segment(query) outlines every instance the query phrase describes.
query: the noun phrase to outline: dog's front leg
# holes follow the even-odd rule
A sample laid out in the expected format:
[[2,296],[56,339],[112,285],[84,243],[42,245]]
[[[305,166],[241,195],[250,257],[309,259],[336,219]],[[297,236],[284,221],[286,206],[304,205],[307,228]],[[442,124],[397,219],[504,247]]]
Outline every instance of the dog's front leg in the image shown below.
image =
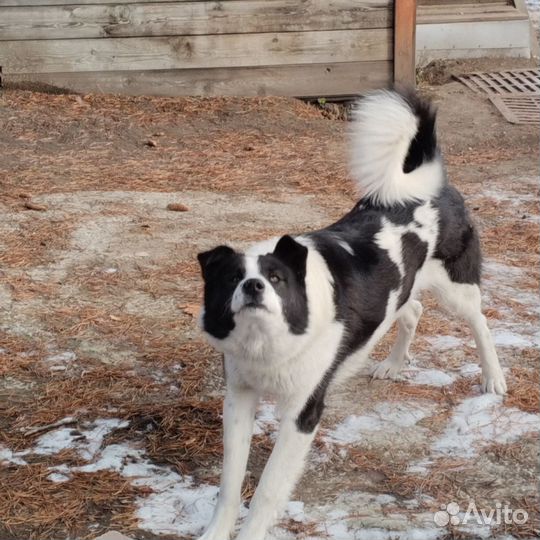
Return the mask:
[[254,418],[257,404],[259,397],[253,390],[245,388],[238,388],[228,385],[223,409],[224,449],[224,458],[218,502],[212,520],[200,540],[226,540],[230,537],[238,515],[241,499],[241,488],[246,469],[253,429]]
[[264,470],[250,505],[249,514],[236,540],[263,540],[268,529],[272,525],[282,512],[303,469],[304,462],[315,434],[316,429],[309,433],[305,433],[299,430],[294,419],[284,416],[281,421],[278,437],[273,450]]

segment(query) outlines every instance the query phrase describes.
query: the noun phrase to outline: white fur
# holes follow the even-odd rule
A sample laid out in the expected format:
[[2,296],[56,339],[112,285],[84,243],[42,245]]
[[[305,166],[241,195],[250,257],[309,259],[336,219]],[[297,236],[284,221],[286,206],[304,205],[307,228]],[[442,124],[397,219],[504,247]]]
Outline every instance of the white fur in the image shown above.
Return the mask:
[[265,287],[263,292],[262,303],[268,311],[273,314],[281,314],[282,310],[282,304],[280,298],[275,292],[273,287],[268,281],[260,272],[258,266],[258,261],[256,256],[247,255],[245,258],[246,264],[246,273],[243,280],[239,283],[233,295],[231,302],[231,309],[233,313],[238,314],[242,309],[246,303],[246,299],[243,290],[243,286],[246,281],[250,279],[256,278],[262,281]]
[[415,334],[416,328],[423,311],[422,305],[418,300],[411,299],[403,306],[397,319],[398,332],[397,337],[389,356],[382,362],[376,365],[372,372],[372,376],[377,379],[395,379],[404,365],[406,361],[410,360],[409,348]]
[[397,93],[385,91],[379,91],[369,95],[362,99],[353,114],[352,152],[351,165],[352,175],[363,194],[369,196],[377,203],[388,206],[416,200],[428,200],[437,195],[444,182],[444,172],[440,157],[429,163],[425,163],[410,173],[403,173],[403,166],[409,146],[417,131],[418,120],[407,102]]
[[342,240],[338,240],[337,242],[345,251],[351,255],[354,255],[354,251],[350,245],[350,244]]
[[[297,336],[291,334],[281,313],[261,310],[239,311],[235,316],[236,327],[226,340],[209,339],[217,348],[225,353],[227,380],[227,395],[224,405],[224,461],[219,501],[212,520],[201,540],[224,540],[231,535],[239,510],[241,482],[245,473],[249,446],[253,429],[254,405],[263,394],[275,397],[282,417],[278,437],[273,451],[264,471],[251,504],[248,516],[236,540],[263,540],[267,530],[278,517],[303,469],[304,462],[316,430],[309,434],[301,433],[296,426],[296,418],[319,382],[321,377],[330,367],[343,336],[343,324],[335,320],[335,311],[331,274],[324,260],[307,238],[299,237],[297,241],[308,247],[306,285],[309,308],[308,326],[304,334]],[[277,239],[253,246],[248,252],[247,277],[261,277],[252,259],[255,255],[272,252]]]
[[407,231],[407,227],[400,225],[395,225],[385,218],[383,216],[382,221],[382,228],[375,236],[375,241],[380,248],[386,250],[390,259],[395,263],[400,273],[400,277],[404,276],[405,272],[402,254],[402,247],[400,239],[402,235]]
[[451,313],[456,315],[468,324],[473,334],[479,355],[482,372],[482,391],[500,394],[506,393],[507,387],[491,334],[481,308],[481,294],[479,286],[474,284],[462,284],[453,282],[449,277],[441,261],[432,259],[426,263],[420,277],[420,285],[432,291],[441,305]]

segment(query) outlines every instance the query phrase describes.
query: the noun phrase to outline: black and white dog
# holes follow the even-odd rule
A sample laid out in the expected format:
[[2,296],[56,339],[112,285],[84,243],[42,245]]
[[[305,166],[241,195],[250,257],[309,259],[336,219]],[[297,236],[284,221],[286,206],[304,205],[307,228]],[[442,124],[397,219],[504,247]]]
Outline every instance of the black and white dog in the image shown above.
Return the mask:
[[394,378],[405,364],[422,308],[417,295],[423,288],[432,291],[444,306],[465,320],[472,329],[480,358],[484,391],[504,394],[506,385],[490,333],[481,310],[480,283],[481,258],[478,236],[458,191],[448,184],[435,133],[435,110],[417,96],[379,90],[360,101],[355,112],[352,142],[352,174],[365,195],[347,215],[327,228],[293,237],[289,235],[259,243],[242,253],[224,245],[198,255],[205,283],[201,325],[210,343],[224,354],[227,389],[224,405],[224,461],[218,505],[202,540],[225,540],[232,534],[240,507],[241,487],[248,457],[256,407],[262,395],[275,397],[281,418],[278,437],[250,505],[249,513],[236,540],[263,540],[268,529],[280,515],[302,471],[304,461],[322,417],[326,394],[333,385],[352,375],[367,362],[370,351],[395,321],[398,326],[397,340],[388,358],[373,369],[374,378]]

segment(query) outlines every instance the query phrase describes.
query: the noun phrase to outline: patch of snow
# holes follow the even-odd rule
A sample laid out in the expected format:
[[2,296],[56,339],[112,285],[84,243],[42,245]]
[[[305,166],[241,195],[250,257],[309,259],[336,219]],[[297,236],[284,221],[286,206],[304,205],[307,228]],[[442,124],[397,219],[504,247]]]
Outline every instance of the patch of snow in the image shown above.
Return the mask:
[[218,488],[215,486],[203,485],[195,487],[190,478],[184,479],[175,473],[168,474],[169,484],[165,489],[160,487],[161,482],[155,483],[152,477],[141,478],[133,483],[148,486],[155,490],[152,494],[138,501],[137,517],[139,518],[139,527],[155,534],[169,534],[183,536],[200,534],[210,521],[212,516],[217,498]]
[[74,468],[74,470],[87,473],[105,470],[111,470],[119,472],[123,472],[125,463],[128,459],[138,460],[141,459],[141,454],[140,450],[134,449],[129,446],[120,444],[113,444],[104,448],[98,455],[98,459],[94,462],[90,463],[86,465]]
[[114,430],[120,428],[127,427],[128,422],[113,418],[111,419],[99,419],[91,424],[92,428],[80,431],[69,427],[57,429],[47,433],[38,438],[36,446],[32,449],[25,452],[40,455],[52,455],[66,449],[72,448],[76,450],[82,458],[88,460],[92,459],[101,446],[105,437]]
[[[52,468],[53,472],[48,477],[51,481],[60,482],[68,480],[70,471],[90,473],[102,470],[112,470],[130,479],[133,485],[152,488],[153,493],[136,501],[138,507],[137,512],[140,527],[155,534],[169,534],[181,536],[199,534],[210,520],[215,504],[218,487],[208,485],[195,486],[190,476],[183,477],[167,467],[155,465],[143,457],[143,451],[126,444],[111,444],[99,452],[90,453],[96,446],[101,445],[104,434],[104,425],[101,421],[99,426],[84,433],[88,441],[84,458],[91,459],[97,456],[96,460],[83,466],[69,468],[63,466]],[[57,435],[58,444],[53,448],[58,448],[66,444],[71,438]],[[128,422],[117,421],[106,425],[107,431],[114,425],[121,427]],[[97,427],[101,427],[101,433],[97,433]]]
[[[493,533],[492,528],[489,524],[466,523],[455,527],[456,530],[478,539],[489,539],[493,538]],[[464,519],[465,515],[462,511],[458,515],[461,521]]]
[[414,528],[403,531],[391,531],[384,529],[371,527],[373,528],[363,528],[354,532],[354,536],[347,536],[353,540],[436,540],[444,536],[448,532],[444,529],[438,529],[432,528],[426,529]]
[[434,386],[439,387],[446,386],[451,384],[455,381],[454,377],[440,370],[434,369],[423,369],[416,372],[413,378],[408,381],[414,384],[418,384]]
[[45,361],[49,363],[66,363],[73,362],[77,358],[75,353],[71,351],[67,351],[51,355],[45,358]]
[[540,415],[527,413],[515,408],[504,407],[502,397],[492,394],[486,394],[466,399],[455,408],[454,413],[442,437],[433,444],[432,449],[437,453],[463,457],[472,457],[476,454],[478,447],[496,442],[501,443],[511,442],[527,432],[537,432],[540,428]]
[[392,503],[396,501],[396,499],[394,496],[387,494],[381,494],[375,496],[374,500],[378,503],[382,505],[388,504]]
[[286,508],[286,516],[296,522],[301,523],[305,522],[306,518],[304,504],[302,501],[289,501]]
[[438,335],[434,336],[427,336],[426,339],[434,349],[439,350],[445,350],[452,349],[463,346],[464,342],[463,339],[454,336],[448,335]]
[[523,268],[509,265],[499,262],[495,260],[488,260],[483,263],[483,271],[491,277],[497,276],[496,277],[501,280],[505,277],[504,281],[507,282],[508,278],[510,277],[514,279],[527,275]]
[[460,367],[459,371],[462,376],[469,377],[477,375],[481,373],[481,369],[479,365],[476,363],[468,363]]
[[31,452],[38,455],[49,455],[57,453],[65,449],[76,447],[77,441],[82,436],[73,428],[60,428],[43,435],[37,440],[37,445]]
[[[540,314],[540,303],[537,288],[530,289],[518,287],[516,281],[527,274],[524,269],[507,265],[494,261],[490,261],[484,264],[485,275],[483,282],[483,288],[489,299],[490,293],[494,293],[498,296],[521,304],[526,308],[535,313]],[[507,315],[505,322],[505,326],[510,327],[515,327],[512,316],[513,312],[511,309],[505,309],[504,302],[503,305],[499,306],[501,311]]]
[[49,480],[55,483],[62,483],[67,481],[70,480],[70,476],[60,473],[52,473],[47,476]]
[[21,455],[25,455],[20,453],[14,453],[8,448],[0,444],[0,464],[3,465],[7,464],[22,465],[28,464],[21,458],[17,456]]
[[519,348],[532,347],[536,344],[524,336],[516,333],[509,330],[501,329],[497,329],[492,332],[494,341],[496,346],[505,347],[512,347]]
[[345,539],[352,538],[348,527],[345,521],[346,517],[348,517],[348,513],[342,510],[337,509],[329,512],[327,517],[328,521],[318,528],[330,538],[337,539]]
[[52,473],[46,477],[51,481],[57,483],[62,483],[70,480],[71,476],[71,469],[65,464],[61,464],[63,465],[53,466],[48,468]]
[[403,428],[414,426],[417,422],[429,415],[428,411],[421,408],[417,405],[413,405],[405,403],[389,402],[384,402],[376,405],[370,413],[361,416],[351,415],[333,429],[328,431],[325,438],[330,442],[343,444],[352,443],[362,440],[362,434],[367,431],[376,431],[392,429],[399,427]]

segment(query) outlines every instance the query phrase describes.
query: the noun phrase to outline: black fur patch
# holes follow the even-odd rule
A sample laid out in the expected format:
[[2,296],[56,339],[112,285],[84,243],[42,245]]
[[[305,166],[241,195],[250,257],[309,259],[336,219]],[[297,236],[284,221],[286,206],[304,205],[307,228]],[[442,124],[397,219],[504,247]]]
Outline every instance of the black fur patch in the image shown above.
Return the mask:
[[258,262],[261,273],[271,284],[281,299],[284,316],[292,333],[298,335],[304,333],[308,324],[308,306],[305,282],[308,249],[294,240],[289,236],[284,236],[279,241],[273,253],[261,256]]
[[205,284],[204,291],[204,302],[205,310],[203,318],[204,331],[219,339],[226,338],[235,326],[232,312],[230,308],[230,301],[238,283],[242,280],[245,273],[243,255],[236,252],[228,246],[219,246],[214,249],[198,255]]
[[402,257],[405,275],[403,275],[401,292],[398,301],[398,309],[408,300],[414,283],[417,271],[422,267],[426,259],[428,246],[426,242],[422,241],[416,233],[408,232],[401,236],[402,248]]
[[299,415],[296,421],[297,428],[304,433],[311,433],[315,429],[319,422],[325,407],[324,399],[329,380],[326,382],[327,377],[325,377],[321,383],[311,395]]
[[416,134],[414,138],[411,142],[403,166],[403,172],[407,173],[411,172],[417,168],[423,163],[432,161],[437,153],[437,141],[435,125],[436,119],[436,111],[431,103],[422,99],[413,91],[408,93],[402,93],[403,98],[406,100],[418,120],[418,125]]
[[479,238],[475,227],[465,206],[464,200],[460,193],[452,186],[445,186],[438,198],[433,201],[439,211],[439,236],[434,257],[441,260],[451,279],[457,283],[479,284],[481,277],[481,265],[482,259]]
[[[376,245],[374,236],[382,229],[381,212],[371,207],[357,208],[329,228],[310,235],[327,264],[334,279],[334,298],[336,309],[336,319],[345,325],[345,334],[332,366],[328,369],[317,388],[307,401],[296,422],[299,430],[308,433],[316,427],[324,409],[324,400],[327,388],[338,368],[345,358],[365,344],[386,316],[386,307],[390,292],[400,287],[400,274],[398,268],[389,257],[387,252]],[[347,243],[353,249],[353,255],[338,244],[340,240]]]
[[339,225],[343,220],[350,221],[351,215],[357,212],[362,212],[365,220],[368,215],[372,215],[374,220],[379,220],[382,216],[396,225],[407,225],[414,221],[414,211],[423,203],[414,201],[403,205],[398,205],[390,207],[376,204],[369,198],[362,198],[355,206],[352,211],[335,225]]

